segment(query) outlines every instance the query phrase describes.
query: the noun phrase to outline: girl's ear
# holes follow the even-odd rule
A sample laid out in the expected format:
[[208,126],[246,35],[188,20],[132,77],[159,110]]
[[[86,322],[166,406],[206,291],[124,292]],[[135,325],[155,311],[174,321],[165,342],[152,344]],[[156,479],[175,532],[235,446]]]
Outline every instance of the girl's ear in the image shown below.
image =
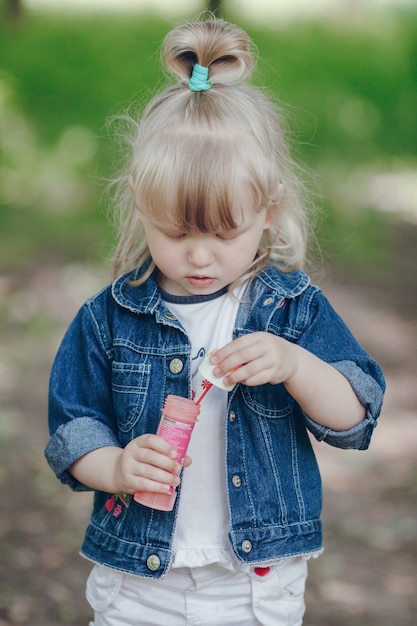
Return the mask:
[[282,196],[284,191],[284,186],[281,182],[278,187],[278,192],[274,198],[270,203],[270,206],[266,210],[264,230],[267,230],[271,225],[273,221],[274,206],[278,204]]
[[267,208],[269,209],[266,209],[264,226],[264,230],[268,230],[272,224],[273,212],[271,208]]

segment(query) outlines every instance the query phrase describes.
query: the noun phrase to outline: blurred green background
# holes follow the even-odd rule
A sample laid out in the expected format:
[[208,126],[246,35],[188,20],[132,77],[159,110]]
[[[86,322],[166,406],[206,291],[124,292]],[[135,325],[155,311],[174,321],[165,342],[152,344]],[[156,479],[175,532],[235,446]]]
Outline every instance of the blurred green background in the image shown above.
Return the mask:
[[[224,14],[250,32],[260,55],[255,81],[281,101],[291,132],[294,157],[314,173],[310,179],[314,200],[321,207],[312,272],[365,347],[381,362],[388,381],[387,401],[370,450],[365,455],[322,448],[318,451],[325,487],[325,556],[312,563],[307,592],[307,626],[414,626],[417,609],[417,427],[417,327],[416,323],[417,205],[417,8],[411,3],[400,10],[395,0],[385,11],[364,11],[370,2],[334,1],[335,10],[317,20],[253,22],[239,13],[237,0],[223,3]],[[105,194],[106,182],[119,167],[121,152],[107,119],[146,102],[165,81],[159,57],[160,42],[178,19],[150,13],[40,12],[25,10],[15,16],[12,0],[0,0],[0,626],[85,625],[92,616],[83,598],[85,579],[91,566],[77,555],[90,509],[90,494],[74,494],[58,484],[42,457],[48,435],[46,420],[47,385],[51,363],[63,333],[81,303],[108,281],[107,260],[113,241],[113,232]]]
[[[112,175],[116,166],[115,149],[104,123],[111,114],[118,113],[135,100],[146,101],[163,80],[158,51],[160,42],[173,23],[145,15],[127,16],[27,14],[20,20],[6,22],[2,15],[0,46],[0,162],[0,265],[7,269],[50,255],[62,258],[100,259],[113,236],[102,207],[103,179]],[[384,13],[373,19],[358,21],[297,22],[286,29],[269,24],[267,29],[240,22],[249,32],[259,48],[260,60],[256,79],[288,106],[288,121],[293,132],[295,157],[318,173],[318,203],[323,207],[318,236],[324,256],[338,259],[363,270],[387,262],[387,245],[395,245],[387,233],[398,218],[417,223],[417,88],[417,11],[398,13]]]

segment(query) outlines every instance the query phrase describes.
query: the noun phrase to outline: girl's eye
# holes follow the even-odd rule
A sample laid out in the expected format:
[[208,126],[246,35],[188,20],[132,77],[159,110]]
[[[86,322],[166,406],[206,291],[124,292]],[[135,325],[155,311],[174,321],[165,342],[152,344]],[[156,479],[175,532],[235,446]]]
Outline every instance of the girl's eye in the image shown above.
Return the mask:
[[165,232],[164,235],[170,239],[177,240],[182,239],[186,237],[186,233],[169,233]]
[[219,233],[215,236],[220,239],[224,241],[230,241],[236,239],[238,235],[238,233]]

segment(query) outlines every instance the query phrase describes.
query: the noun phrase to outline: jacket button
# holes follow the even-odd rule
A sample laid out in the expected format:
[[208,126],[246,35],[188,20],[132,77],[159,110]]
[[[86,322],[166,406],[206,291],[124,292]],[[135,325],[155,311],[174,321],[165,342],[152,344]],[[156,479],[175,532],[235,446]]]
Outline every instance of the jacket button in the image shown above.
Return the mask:
[[161,564],[160,559],[156,554],[151,554],[147,559],[146,564],[148,568],[150,571],[154,571],[158,570]]
[[271,297],[267,297],[263,302],[263,306],[267,306],[273,302],[273,298]]
[[184,366],[182,361],[178,358],[175,358],[170,361],[169,366],[171,373],[176,374],[180,373],[182,370]]
[[252,550],[252,543],[248,540],[244,540],[241,545],[243,552],[248,553]]
[[238,475],[234,475],[232,478],[232,483],[235,487],[239,488],[241,486],[242,482],[241,477]]
[[164,317],[170,320],[175,321],[177,320],[177,318],[174,314],[169,311],[165,311],[163,315],[164,315]]
[[236,414],[234,410],[231,410],[229,414],[229,418],[230,422],[234,422],[234,421],[236,418]]

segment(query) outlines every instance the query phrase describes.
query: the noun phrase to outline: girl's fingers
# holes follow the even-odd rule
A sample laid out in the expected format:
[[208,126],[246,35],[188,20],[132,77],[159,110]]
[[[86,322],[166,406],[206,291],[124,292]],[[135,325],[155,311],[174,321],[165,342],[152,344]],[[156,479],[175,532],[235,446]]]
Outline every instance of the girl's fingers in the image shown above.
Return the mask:
[[239,382],[245,379],[249,375],[255,372],[256,368],[260,368],[260,364],[257,364],[257,360],[263,357],[266,349],[262,342],[256,340],[255,333],[238,339],[232,342],[220,350],[216,351],[209,360],[215,365],[214,374],[219,377],[228,375],[229,380],[235,382]]
[[143,475],[136,476],[132,482],[135,485],[132,491],[146,491],[166,493],[172,492],[173,489],[179,485],[180,481],[179,476],[174,476],[171,474],[164,475],[157,473],[147,476]]
[[291,370],[291,362],[287,359],[288,349],[288,344],[285,340],[265,332],[259,332],[246,335],[231,342],[211,355],[211,362],[215,364],[214,375],[224,379],[225,384],[232,385],[240,382],[252,386],[268,383],[276,384],[285,381]]
[[124,450],[120,469],[125,482],[131,486],[132,492],[140,490],[162,492],[166,492],[171,487],[175,487],[180,483],[179,475],[181,471],[181,465],[175,461],[177,454],[175,449],[160,437],[152,434],[147,434],[139,437],[128,444]]
[[153,434],[146,434],[138,437],[132,441],[130,445],[135,446],[139,450],[148,450],[157,452],[170,458],[175,459],[177,455],[175,448],[161,437]]

